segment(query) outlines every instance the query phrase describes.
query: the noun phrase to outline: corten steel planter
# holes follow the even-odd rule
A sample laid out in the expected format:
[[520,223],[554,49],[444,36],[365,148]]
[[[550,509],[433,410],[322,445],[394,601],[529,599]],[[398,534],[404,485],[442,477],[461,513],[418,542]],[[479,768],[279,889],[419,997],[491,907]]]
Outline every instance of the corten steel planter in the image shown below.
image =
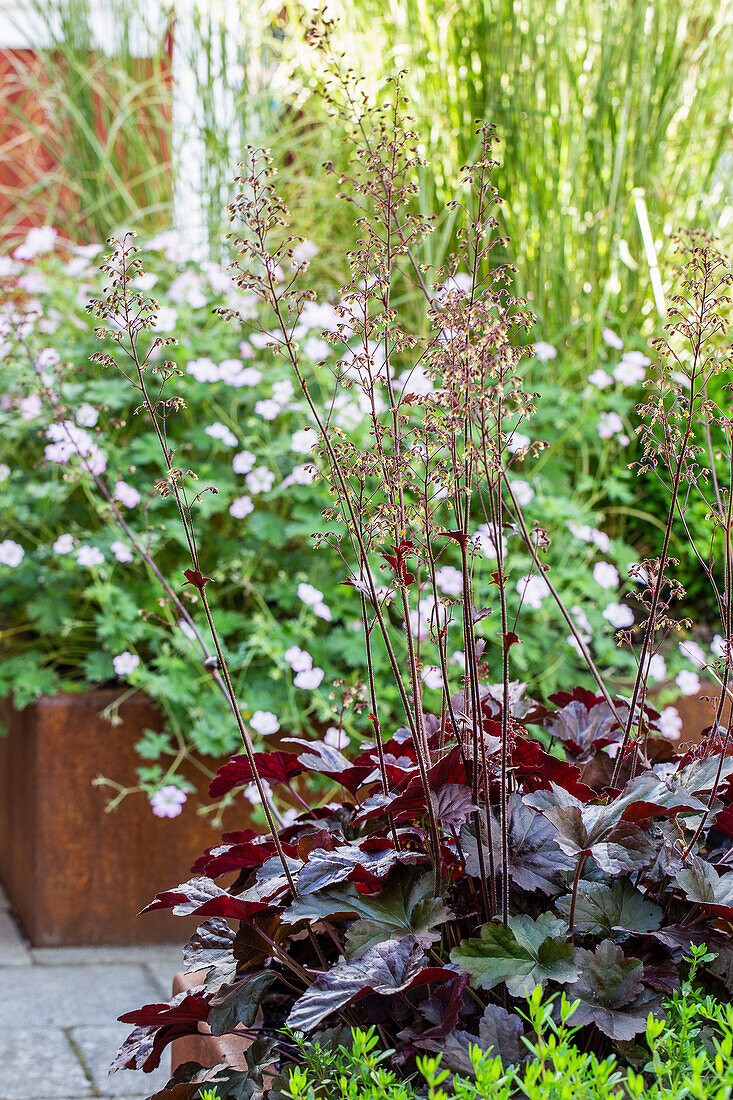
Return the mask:
[[[0,875],[24,929],[33,946],[110,945],[166,942],[183,943],[199,921],[172,916],[168,910],[136,915],[158,893],[188,879],[193,861],[222,834],[211,826],[210,819],[196,813],[198,798],[191,797],[177,818],[156,818],[143,795],[129,796],[111,813],[105,812],[110,790],[92,785],[99,774],[127,786],[134,785],[140,760],[133,749],[143,728],[161,729],[161,718],[150,701],[138,693],[119,706],[120,725],[113,726],[101,716],[102,710],[121,696],[119,691],[103,690],[43,697],[20,713],[7,705],[0,707],[0,719],[10,735],[0,738]],[[234,830],[248,825],[243,808],[225,818],[225,829]],[[201,788],[202,775],[192,770],[188,776]]]
[[[171,1045],[171,1075],[180,1066],[188,1062],[196,1062],[203,1068],[212,1068],[222,1063],[233,1069],[247,1069],[245,1053],[252,1043],[252,1039],[230,1035],[218,1037],[212,1035],[206,1022],[199,1022],[200,1035],[187,1036],[173,1041]],[[172,991],[174,995],[202,984],[207,971],[186,973],[177,973],[174,977]]]

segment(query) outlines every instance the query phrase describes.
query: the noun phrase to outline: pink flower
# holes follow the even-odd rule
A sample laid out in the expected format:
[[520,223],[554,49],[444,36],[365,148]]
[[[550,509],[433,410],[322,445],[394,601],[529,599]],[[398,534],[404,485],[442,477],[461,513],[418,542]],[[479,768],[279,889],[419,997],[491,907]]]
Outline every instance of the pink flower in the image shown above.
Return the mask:
[[593,568],[593,575],[595,582],[605,589],[609,589],[617,587],[619,583],[619,575],[615,567],[609,562],[600,561],[595,564]]
[[140,503],[141,497],[139,492],[124,481],[120,480],[115,485],[114,494],[115,498],[126,508],[134,508]]
[[556,348],[552,345],[544,341],[539,341],[533,345],[534,352],[537,359],[542,362],[556,359],[558,353]]
[[448,596],[460,596],[463,586],[463,579],[461,571],[452,566],[444,566],[436,571],[436,582],[437,586],[442,593]]
[[282,410],[282,405],[274,399],[264,399],[255,403],[254,409],[255,413],[264,419],[270,421],[275,420]]
[[623,423],[620,416],[614,412],[609,412],[600,414],[598,421],[598,435],[603,439],[609,439],[623,431]]
[[153,814],[161,818],[174,818],[180,815],[183,805],[187,800],[187,794],[179,788],[173,785],[168,785],[153,793],[150,797],[150,802]]
[[616,350],[621,350],[623,347],[623,341],[614,331],[607,327],[601,329],[601,335],[605,343]]
[[71,534],[63,534],[56,539],[52,546],[53,551],[57,554],[61,555],[65,555],[73,551],[74,545],[74,541]]
[[0,565],[4,565],[13,568],[19,566],[24,558],[25,552],[22,546],[10,539],[7,539],[0,542]]
[[670,740],[675,740],[679,738],[682,731],[682,720],[676,708],[672,706],[667,706],[661,712],[659,725],[663,736]]
[[649,659],[648,670],[648,675],[656,682],[661,682],[666,678],[667,672],[666,663],[663,657],[659,654],[655,654]]
[[99,412],[96,407],[88,403],[83,403],[79,407],[76,414],[76,420],[79,425],[83,427],[94,427],[97,423],[99,416]]
[[694,695],[701,690],[701,685],[699,677],[697,673],[683,669],[676,676],[675,681],[681,693],[686,696]]
[[36,394],[32,394],[19,400],[19,407],[22,419],[25,421],[33,420],[40,416],[42,411],[42,405],[40,397]]
[[297,594],[302,602],[310,606],[314,606],[319,602],[323,600],[323,593],[308,583],[303,582],[298,585]]
[[256,711],[250,719],[249,724],[257,733],[264,737],[270,736],[276,733],[280,728],[280,724],[276,716],[271,712]]
[[313,659],[311,655],[297,646],[292,646],[283,654],[294,672],[310,671],[313,667]]
[[134,671],[140,664],[140,657],[128,651],[127,650],[113,658],[113,664],[115,672],[118,677],[123,677],[128,675]]
[[623,604],[616,602],[612,602],[606,607],[602,613],[604,618],[611,623],[611,625],[618,629],[626,628],[632,626],[634,622],[634,616],[631,608]]
[[206,434],[212,438],[223,442],[225,446],[233,447],[237,446],[237,438],[225,425],[219,422],[216,422],[205,429]]
[[242,496],[235,499],[232,503],[229,509],[229,513],[234,518],[239,519],[243,519],[254,510],[254,506],[250,497],[246,496]]
[[80,547],[77,553],[77,561],[79,565],[86,567],[91,567],[103,564],[105,559],[101,550],[93,546],[85,545]]
[[443,686],[443,677],[441,669],[436,666],[426,666],[421,673],[421,680],[425,683],[426,687],[432,690],[440,690]]
[[23,243],[14,250],[13,255],[14,259],[29,260],[34,259],[38,254],[50,252],[54,250],[57,232],[53,227],[46,225],[30,229]]
[[110,549],[117,561],[121,563],[128,563],[134,560],[134,556],[132,550],[127,544],[119,540],[110,543]]
[[256,456],[251,452],[244,450],[236,454],[232,461],[232,467],[235,473],[242,475],[246,475],[254,468],[256,461]]
[[322,681],[325,674],[323,670],[317,667],[301,671],[296,674],[293,681],[295,686],[302,689],[312,690],[317,688]]
[[550,594],[550,590],[544,578],[537,575],[525,576],[518,581],[516,588],[517,593],[523,598],[523,603],[527,606],[533,609],[539,609],[543,600]]
[[326,603],[322,601],[318,601],[313,606],[313,610],[316,615],[326,621],[330,622],[333,618],[331,610]]
[[594,386],[599,389],[604,389],[613,384],[613,379],[605,370],[598,368],[591,373],[588,377],[588,381]]
[[682,655],[691,661],[693,665],[698,668],[702,668],[707,664],[707,660],[705,652],[699,644],[692,640],[687,640],[679,643],[679,648]]

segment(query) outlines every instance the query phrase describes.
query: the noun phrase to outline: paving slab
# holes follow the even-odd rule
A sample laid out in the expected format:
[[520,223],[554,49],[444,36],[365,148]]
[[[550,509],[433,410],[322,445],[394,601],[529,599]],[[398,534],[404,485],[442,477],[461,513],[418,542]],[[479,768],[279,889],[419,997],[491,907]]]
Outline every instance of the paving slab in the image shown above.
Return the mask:
[[53,966],[7,967],[1,973],[3,995],[0,999],[0,1028],[46,1026],[71,1027],[114,1022],[119,1015],[160,999],[157,985],[142,964],[125,965],[109,965],[96,964],[85,966]]
[[30,951],[24,937],[10,912],[6,910],[0,909],[0,967],[7,966],[29,966],[32,962]]
[[149,1074],[139,1071],[121,1070],[109,1077],[108,1072],[109,1065],[120,1046],[132,1029],[131,1025],[114,1024],[107,1026],[89,1026],[72,1028],[70,1033],[72,1041],[79,1051],[95,1086],[104,1097],[129,1097],[148,1096],[161,1089],[170,1078],[170,1052],[164,1050],[161,1067]]
[[173,972],[182,968],[182,944],[174,945],[159,945],[71,947],[30,948],[32,959],[35,964],[41,966],[83,966],[97,964],[160,964],[173,966]]
[[34,1027],[22,1028],[4,1026],[0,1034],[0,1100],[66,1100],[83,1100],[96,1094],[67,1036],[60,1028]]

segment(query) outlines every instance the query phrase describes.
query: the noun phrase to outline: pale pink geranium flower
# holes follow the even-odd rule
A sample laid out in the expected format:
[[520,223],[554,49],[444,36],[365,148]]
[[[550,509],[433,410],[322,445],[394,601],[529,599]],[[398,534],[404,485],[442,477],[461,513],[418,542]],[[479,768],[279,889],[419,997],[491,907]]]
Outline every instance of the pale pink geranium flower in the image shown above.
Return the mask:
[[607,345],[617,350],[623,350],[623,341],[613,330],[608,327],[604,327],[601,331],[602,338]]
[[297,593],[300,600],[307,605],[312,607],[323,600],[323,593],[313,586],[302,581],[298,586]]
[[257,415],[268,421],[273,421],[282,411],[282,404],[271,398],[266,398],[255,403],[254,410]]
[[153,793],[150,797],[151,808],[154,815],[163,818],[174,818],[180,815],[183,805],[187,800],[187,794],[179,788],[173,785],[168,785]]
[[634,616],[631,608],[623,604],[616,602],[612,602],[603,610],[602,615],[613,626],[618,629],[627,628],[632,626],[634,622]]
[[58,537],[52,545],[52,548],[55,553],[61,555],[65,555],[71,553],[74,548],[74,540],[71,534],[63,534]]
[[242,496],[235,499],[229,507],[229,514],[234,518],[239,519],[243,519],[254,510],[254,504],[249,496]]
[[463,579],[461,571],[452,566],[444,566],[436,571],[436,583],[439,590],[446,596],[460,596],[463,586]]
[[531,444],[531,439],[526,435],[517,431],[513,431],[509,436],[506,443],[506,448],[510,453],[520,455],[527,451]]
[[295,675],[293,683],[297,687],[302,689],[311,690],[316,689],[322,681],[325,675],[324,670],[318,667],[313,668],[300,671]]
[[134,508],[140,503],[141,497],[140,493],[133,487],[128,484],[125,481],[121,480],[115,483],[114,496],[125,508]]
[[246,475],[245,480],[247,487],[252,494],[258,494],[270,491],[275,481],[275,474],[265,466],[259,466]]
[[21,399],[18,404],[22,420],[29,421],[37,418],[41,415],[42,409],[42,403],[39,395],[35,394],[31,394],[26,397]]
[[235,473],[242,475],[246,475],[254,468],[256,461],[256,456],[251,452],[244,450],[236,454],[232,461],[232,467]]
[[211,358],[203,357],[188,362],[186,368],[186,372],[193,377],[200,383],[213,383],[219,381],[219,370]]
[[318,441],[318,435],[314,430],[305,428],[298,430],[291,435],[291,448],[295,453],[304,454],[309,454],[314,446]]
[[647,670],[650,678],[656,682],[661,682],[666,678],[667,672],[666,663],[661,654],[654,654],[649,661]]
[[4,565],[11,568],[15,568],[20,565],[24,557],[25,552],[22,546],[9,538],[0,542],[0,565]]
[[548,342],[540,341],[533,345],[535,356],[539,361],[550,361],[556,359],[558,353],[556,348]]
[[110,544],[110,549],[117,561],[121,563],[128,563],[133,561],[134,557],[132,550],[127,544],[119,540],[116,540]]
[[297,646],[293,645],[284,653],[285,658],[294,672],[310,671],[313,666],[313,659],[311,655]]
[[93,567],[104,563],[104,555],[98,547],[87,545],[82,545],[77,552],[77,561],[79,565],[86,567]]
[[613,384],[613,379],[603,368],[596,368],[588,377],[589,383],[599,389],[604,389]]
[[86,428],[93,427],[97,424],[99,416],[99,410],[94,406],[88,403],[82,403],[79,407],[76,413],[76,420],[79,425]]
[[280,723],[274,713],[266,711],[256,711],[250,719],[249,724],[257,733],[264,737],[270,736],[276,733],[280,728]]
[[718,658],[723,658],[726,653],[726,640],[721,634],[715,634],[711,643],[711,652]]
[[698,673],[683,669],[676,675],[675,682],[681,693],[686,696],[694,695],[701,690],[701,685]]
[[637,384],[645,379],[646,371],[644,367],[637,362],[623,358],[619,364],[613,369],[613,376],[615,380],[623,385],[632,386]]
[[51,226],[46,225],[38,227],[34,227],[29,230],[23,243],[14,250],[13,255],[14,259],[27,260],[33,259],[39,254],[53,251],[57,235],[57,231]]
[[113,658],[113,664],[115,672],[118,677],[123,677],[128,675],[134,671],[140,664],[140,657],[128,651],[127,650]]
[[688,659],[696,668],[703,668],[707,663],[707,658],[705,653],[701,646],[696,642],[692,640],[686,640],[679,643],[679,649],[682,655]]
[[220,422],[216,422],[205,429],[206,434],[212,438],[221,441],[225,446],[233,447],[237,445],[237,439],[230,429]]
[[680,737],[682,730],[682,720],[676,708],[672,706],[668,706],[663,709],[660,714],[660,729],[664,737],[670,740],[675,740]]
[[11,471],[10,467],[5,463],[0,463],[0,483],[6,480],[10,477]]
[[593,575],[595,582],[605,589],[609,589],[617,587],[619,583],[619,575],[614,565],[608,562],[600,561],[595,564],[593,568]]
[[443,686],[443,677],[441,669],[436,666],[426,666],[421,673],[421,678],[428,689],[435,690],[440,690]]
[[518,504],[522,507],[529,505],[535,496],[535,491],[531,484],[525,480],[517,478],[511,479],[510,483],[513,494],[516,499]]
[[326,621],[330,622],[333,618],[332,613],[328,605],[324,601],[320,600],[313,605],[313,610],[316,615]]
[[609,439],[623,431],[623,422],[618,414],[614,412],[603,413],[599,416],[597,429],[599,437],[603,439]]
[[346,734],[344,730],[333,726],[327,729],[323,737],[323,743],[340,751],[344,750],[350,742],[350,737]]
[[543,600],[550,594],[550,590],[545,579],[537,575],[522,577],[518,582],[516,588],[517,593],[523,598],[523,604],[533,609],[539,609]]

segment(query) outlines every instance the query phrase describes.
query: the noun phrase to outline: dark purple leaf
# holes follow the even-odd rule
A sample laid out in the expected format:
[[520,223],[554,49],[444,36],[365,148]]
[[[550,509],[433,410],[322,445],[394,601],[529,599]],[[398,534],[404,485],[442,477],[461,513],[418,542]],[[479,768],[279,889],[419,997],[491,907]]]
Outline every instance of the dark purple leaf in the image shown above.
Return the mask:
[[[290,785],[293,779],[305,771],[307,766],[302,763],[295,753],[279,750],[267,752],[260,752],[253,754],[259,776],[272,785],[281,784]],[[247,755],[241,754],[233,757],[218,769],[217,773],[210,785],[209,793],[212,798],[219,798],[236,787],[245,786],[254,780],[253,770]]]
[[579,999],[580,1003],[570,1020],[572,1026],[594,1024],[606,1035],[616,1041],[628,1041],[645,1029],[648,1013],[661,1007],[661,998],[643,987],[643,965],[639,959],[625,957],[621,948],[609,940],[603,940],[593,952],[578,948],[577,957],[580,968],[580,978],[568,991],[569,1000]]
[[[653,932],[661,927],[663,912],[657,905],[650,901],[626,879],[617,879],[610,885],[601,882],[583,881],[579,883],[573,927],[579,932],[589,934],[600,934],[609,937],[615,932]],[[556,902],[556,909],[566,920],[570,914],[571,897],[567,895]]]
[[199,1033],[199,1024],[208,1018],[210,995],[195,989],[181,992],[169,1002],[146,1005],[138,1010],[124,1014],[118,1018],[122,1022],[136,1025],[133,1031],[123,1043],[110,1067],[110,1074],[122,1069],[142,1069],[147,1073],[158,1067],[164,1048],[177,1038]]
[[[574,868],[574,862],[558,847],[555,827],[540,814],[524,804],[521,795],[515,792],[508,799],[507,808],[509,863],[509,873],[512,880],[521,888],[528,891],[539,890],[546,894],[556,894],[559,889],[558,881],[563,872]],[[461,830],[461,848],[466,858],[466,871],[477,878],[481,870],[478,854],[475,825],[468,824]],[[492,839],[495,852],[501,852],[501,833],[497,813],[492,816]],[[484,849],[484,868],[489,867],[489,855],[485,824],[481,822],[481,836]]]
[[240,1024],[247,1029],[254,1024],[263,997],[278,975],[273,970],[265,970],[253,975],[249,975],[230,985],[223,986],[210,1001],[211,1009],[207,1020],[213,1035],[219,1036],[233,1032]]
[[419,986],[455,979],[456,971],[450,968],[425,966],[425,952],[413,936],[406,936],[399,939],[394,938],[372,947],[358,959],[341,959],[334,967],[320,975],[295,1004],[286,1022],[292,1029],[310,1031],[333,1012],[370,994],[389,996],[406,992]]
[[685,893],[688,899],[704,907],[706,911],[730,920],[733,915],[733,871],[729,871],[721,876],[712,864],[696,855],[689,865],[677,873],[676,881]]
[[208,878],[201,877],[190,880],[173,890],[163,892],[157,895],[154,901],[143,909],[142,913],[160,909],[171,908],[174,915],[181,916],[191,915],[230,917],[248,922],[254,914],[268,908],[264,903],[257,901],[245,901],[227,893]]
[[400,863],[404,864],[424,862],[427,857],[423,853],[411,851],[399,851],[392,847],[388,847],[381,850],[368,851],[354,845],[344,845],[329,851],[318,849],[314,850],[298,875],[297,884],[299,894],[308,894],[346,880],[357,870],[365,871],[370,876],[377,879],[384,878],[395,864]]

